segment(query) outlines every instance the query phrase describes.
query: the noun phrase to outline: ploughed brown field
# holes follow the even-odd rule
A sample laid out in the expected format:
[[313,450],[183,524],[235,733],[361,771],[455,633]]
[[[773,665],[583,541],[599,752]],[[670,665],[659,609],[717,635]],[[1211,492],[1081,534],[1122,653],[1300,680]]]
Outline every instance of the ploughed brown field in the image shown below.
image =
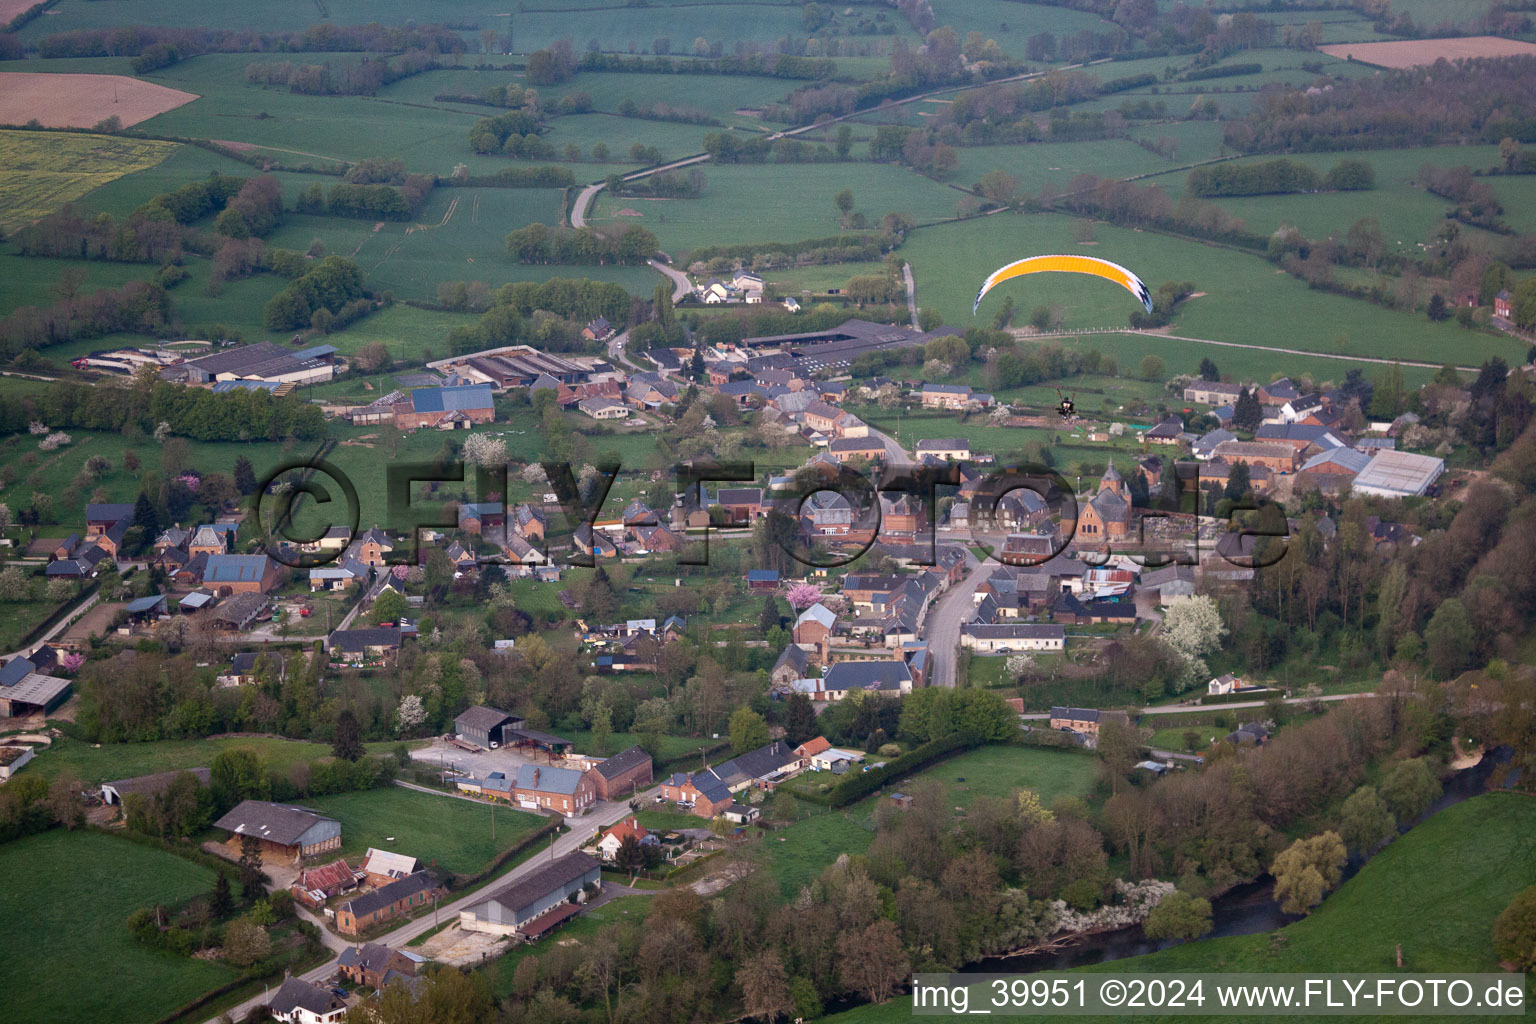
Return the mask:
[[196,94],[175,90],[127,76],[109,75],[19,72],[0,74],[0,124],[24,125],[33,119],[48,127],[73,127],[90,128],[115,115],[124,127],[129,127],[199,98]]
[[23,13],[36,4],[39,0],[0,0],[0,25],[7,24],[17,16]]
[[1536,45],[1525,41],[1489,36],[1320,45],[1319,50],[1339,59],[1352,58],[1356,61],[1378,66],[1397,69],[1431,64],[1442,58],[1449,60],[1536,55]]

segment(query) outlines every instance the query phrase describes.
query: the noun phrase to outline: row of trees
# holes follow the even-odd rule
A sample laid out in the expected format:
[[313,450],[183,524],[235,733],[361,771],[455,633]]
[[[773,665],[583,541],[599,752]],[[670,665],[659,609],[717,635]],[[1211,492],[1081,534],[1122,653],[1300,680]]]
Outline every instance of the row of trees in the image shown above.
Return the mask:
[[1185,181],[1188,193],[1201,197],[1254,195],[1299,192],[1361,190],[1375,188],[1374,168],[1367,162],[1360,160],[1345,160],[1337,164],[1322,176],[1308,166],[1293,160],[1278,159],[1259,163],[1222,163],[1195,168]]
[[336,65],[329,61],[318,64],[296,64],[290,61],[271,63],[254,63],[247,66],[245,74],[248,82],[266,87],[286,87],[290,92],[307,95],[373,95],[385,86],[423,72],[443,67],[435,55],[424,50],[415,50],[393,57],[364,56],[359,60]]
[[522,263],[593,264],[641,264],[653,257],[658,247],[655,234],[634,223],[614,233],[604,233],[591,228],[563,228],[534,223],[522,228],[514,230],[506,236],[506,248],[509,256]]
[[389,26],[375,22],[346,26],[328,22],[297,31],[267,33],[245,30],[136,25],[76,30],[45,36],[37,42],[38,55],[47,58],[110,57],[133,57],[158,44],[175,48],[182,57],[205,53],[311,52],[401,53],[454,54],[464,53],[465,43],[461,33],[437,24]]
[[268,302],[263,311],[264,323],[269,330],[293,330],[311,327],[314,314],[323,309],[332,314],[338,314],[345,306],[365,296],[361,271],[355,262],[337,255],[330,255],[313,264]]
[[414,217],[437,182],[431,176],[407,175],[401,185],[342,183],[332,186],[327,195],[318,183],[310,185],[299,197],[296,204],[297,212],[375,220],[405,221]]

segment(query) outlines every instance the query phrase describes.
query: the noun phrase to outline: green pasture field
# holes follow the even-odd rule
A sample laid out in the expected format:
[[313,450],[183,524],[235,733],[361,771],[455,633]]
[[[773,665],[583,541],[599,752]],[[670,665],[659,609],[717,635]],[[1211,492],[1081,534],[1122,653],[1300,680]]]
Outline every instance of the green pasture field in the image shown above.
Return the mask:
[[[1394,973],[1394,948],[1401,943],[1407,973],[1496,972],[1500,967],[1491,943],[1491,923],[1515,895],[1529,884],[1536,869],[1536,851],[1528,840],[1536,826],[1536,803],[1521,795],[1490,792],[1441,811],[1386,847],[1308,916],[1274,932],[1182,943],[1152,954],[1082,968],[1091,973],[1235,972],[1300,973],[1320,971]],[[882,1024],[910,1019],[913,1012],[909,996],[883,1004],[862,1006],[824,1019],[837,1024]],[[1252,1018],[1231,1016],[1163,1016],[1159,1020],[1234,1023]],[[1333,1019],[1364,1024],[1382,1017],[1358,1016]],[[1081,1017],[1103,1024],[1125,1017]]]
[[0,917],[28,941],[18,944],[0,963],[0,983],[5,985],[10,1013],[31,1019],[77,1024],[107,1020],[148,1023],[238,976],[238,972],[225,964],[191,959],[147,948],[131,934],[125,924],[133,910],[159,903],[173,905],[213,889],[214,871],[170,854],[90,830],[71,832],[56,830],[19,839],[0,847],[0,871],[13,882],[0,890]]
[[305,96],[278,87],[264,88],[246,81],[247,65],[283,62],[352,64],[364,55],[308,53],[300,55],[268,54],[205,54],[145,76],[159,84],[199,94],[201,99],[142,123],[144,131],[249,144],[269,150],[291,165],[320,161],[355,161],[368,157],[399,157],[414,171],[449,175],[456,163],[465,162],[475,174],[492,171],[506,161],[472,154],[467,140],[470,127],[489,110],[472,110],[451,105],[416,105],[363,96]]
[[486,867],[495,856],[544,824],[544,816],[503,806],[494,808],[495,839],[492,835],[492,805],[392,786],[384,788],[312,798],[303,803],[341,821],[343,829],[343,857],[361,857],[369,846],[403,853],[416,857],[424,865],[468,875]]
[[[1503,219],[1522,234],[1536,231],[1536,175],[1487,177],[1482,180],[1492,188],[1504,208]],[[1464,233],[1468,230],[1463,226]]]
[[[1186,300],[1169,332],[1175,335],[1331,354],[1474,365],[1497,354],[1507,360],[1523,358],[1523,347],[1511,339],[1466,330],[1453,322],[1431,323],[1426,317],[1312,290],[1259,257],[1240,250],[1096,223],[1096,241],[1090,245],[1072,241],[1072,219],[1058,215],[1004,215],[913,231],[902,252],[912,264],[922,305],[936,308],[951,323],[968,325],[976,286],[993,268],[1032,252],[1076,252],[1113,260],[1138,271],[1152,290],[1167,280],[1191,281],[1204,296]],[[1111,326],[1124,322],[1134,302],[1106,282],[1075,275],[1039,275],[1033,280],[1007,283],[1002,289],[1023,310],[1048,301],[1064,306],[1067,328]],[[1003,296],[989,295],[980,313],[989,316]],[[1272,366],[1290,366],[1294,357],[1278,353]],[[1122,360],[1122,373],[1135,371]]]
[[[1418,181],[1423,166],[1443,168],[1465,165],[1476,170],[1500,164],[1496,145],[1438,147],[1407,150],[1372,150],[1322,154],[1294,154],[1286,157],[1324,173],[1344,159],[1359,159],[1370,163],[1376,172],[1377,188],[1368,191],[1216,198],[1211,201],[1245,222],[1252,231],[1270,233],[1285,222],[1297,226],[1308,238],[1322,238],[1334,232],[1340,239],[1359,216],[1375,216],[1389,245],[1411,248],[1439,232],[1451,203],[1426,191]],[[1494,177],[1485,179],[1505,203],[1506,217],[1520,229],[1536,222],[1524,199],[1533,194],[1523,177]],[[1175,198],[1183,194],[1187,175],[1175,174],[1159,178],[1157,183]],[[1463,236],[1487,248],[1502,241],[1490,233],[1460,225]],[[1243,159],[1242,163],[1261,162],[1272,157]]]
[[[591,96],[594,111],[616,114],[623,100],[631,99],[643,110],[659,102],[683,110],[704,112],[727,124],[756,125],[759,119],[734,115],[739,108],[756,108],[766,104],[785,100],[803,82],[763,76],[741,76],[607,72],[582,72],[561,84],[537,87],[541,107],[549,111],[563,97],[576,91]],[[477,79],[464,72],[433,72],[403,81],[389,89],[397,90],[413,82],[451,77],[446,80],[478,93],[498,81],[511,80],[509,76],[482,76]],[[445,88],[437,92],[454,92],[458,90]]]
[[1014,2],[1010,0],[964,0],[964,2],[946,5],[936,8],[938,24],[951,26],[963,40],[968,32],[975,31],[997,42],[1004,52],[1020,60],[1026,59],[1026,44],[1029,37],[1046,31],[1061,37],[1084,31],[1103,32],[1111,30],[1108,23],[1089,13],[1056,6]]
[[959,161],[949,180],[955,184],[972,186],[988,171],[1000,170],[1017,177],[1024,192],[1037,195],[1045,184],[1064,192],[1078,174],[1094,174],[1101,177],[1122,178],[1167,170],[1179,165],[1124,138],[1090,142],[1037,143],[1016,145],[963,147],[958,149]]
[[[657,147],[666,161],[703,152],[703,136],[714,129],[706,126],[620,117],[614,114],[595,112],[562,116],[551,121],[551,129],[541,136],[559,152],[568,144],[574,144],[586,155],[599,141],[608,146],[611,161],[620,162],[625,166],[635,166],[627,156],[634,143]],[[579,180],[596,181],[612,168],[599,164],[578,164],[571,167]],[[692,76],[700,88],[713,82],[716,78],[705,76]],[[467,139],[458,147],[469,153]],[[514,165],[527,165],[529,161],[510,161]],[[508,161],[501,159],[496,166],[506,166]]]
[[[638,223],[657,234],[661,247],[678,259],[678,254],[701,246],[771,241],[790,242],[839,234],[843,229],[832,197],[845,187],[853,192],[856,211],[862,211],[874,225],[888,212],[904,212],[920,222],[953,216],[957,192],[892,164],[832,163],[827,164],[704,166],[707,184],[702,198],[652,200],[599,193],[590,220],[595,224]],[[615,216],[622,208],[641,212],[641,218]]]
[[270,244],[302,250],[318,237],[329,251],[355,260],[363,270],[369,289],[393,292],[397,298],[436,302],[439,283],[480,280],[494,288],[513,280],[543,280],[558,276],[613,281],[638,294],[650,295],[658,277],[646,267],[538,265],[515,264],[505,252],[505,237],[510,231],[534,222],[558,225],[561,219],[561,189],[493,189],[435,188],[413,222],[386,222],[289,213],[282,227],[269,239]]
[[[1176,144],[1174,158],[1180,166],[1213,159],[1226,154],[1226,149],[1222,142],[1222,125],[1216,121],[1188,121],[1162,122],[1139,125],[1128,132],[1131,138],[1155,142],[1161,139],[1172,139]],[[1160,184],[1175,178],[1182,183],[1182,175],[1165,173],[1155,180]]]
[[778,287],[783,295],[798,296],[804,291],[823,293],[829,288],[845,288],[850,278],[881,273],[882,265],[876,262],[852,262],[770,270],[764,273],[765,283]]
[[[557,943],[592,938],[604,927],[620,923],[640,924],[649,908],[649,896],[644,894],[631,894],[614,899],[594,908],[586,909],[573,919],[559,926],[548,942]],[[510,997],[514,994],[514,978],[516,967],[526,957],[539,955],[543,944],[520,944],[513,947],[494,964],[492,979],[493,992],[498,999]]]
[[[256,750],[271,771],[282,774],[295,765],[331,756],[331,746],[327,744],[265,736],[223,736],[196,740],[165,740],[151,742],[95,745],[69,738],[56,739],[51,748],[40,751],[27,770],[49,779],[69,770],[88,785],[160,772],[206,766],[220,753],[228,749],[247,748]],[[392,753],[397,744],[393,742],[367,743],[369,754]]]
[[[673,54],[692,54],[696,38],[723,43],[726,53],[732,52],[737,42],[769,42],[785,36],[806,37],[800,5],[735,4],[719,0],[697,5],[652,4],[643,8],[619,4],[578,8],[587,14],[574,26],[572,11],[544,8],[521,11],[513,18],[517,50],[526,51],[547,46],[559,39],[570,39],[578,51],[588,49],[594,39],[602,50],[623,52],[631,49],[649,49],[658,37],[670,38]],[[880,4],[862,3],[835,5],[835,20],[817,33],[821,38],[846,38],[846,31],[838,27],[845,20],[854,25],[862,18],[883,20],[898,27],[895,36],[853,36],[850,41],[888,48],[898,37],[916,46],[917,36],[895,12]],[[845,19],[841,13],[852,5],[853,17]]]
[[150,279],[155,269],[152,265],[116,263],[97,261],[23,257],[9,244],[0,255],[0,308],[9,311],[22,306],[49,307],[59,301],[58,286],[65,271],[74,271],[84,275],[77,294],[115,289],[131,281]]
[[153,167],[125,175],[95,189],[81,199],[80,205],[94,212],[105,212],[119,218],[127,216],[150,198],[204,178],[213,172],[238,176],[253,176],[260,173],[258,169],[242,162],[192,145],[179,145],[165,160]]
[[[455,327],[474,323],[477,318],[474,314],[428,310],[397,303],[350,325],[343,331],[327,335],[322,341],[335,346],[342,354],[350,355],[365,345],[376,341],[385,344],[392,356],[398,359],[417,359],[423,357],[429,350],[437,356],[446,355],[445,337]],[[397,386],[386,379],[383,391],[373,392],[375,398]]]
[[[83,503],[100,487],[111,501],[132,502],[141,489],[145,472],[159,473],[159,447],[147,437],[132,444],[119,433],[78,430],[69,430],[74,443],[50,453],[37,451],[34,438],[15,434],[16,444],[0,443],[0,459],[19,468],[15,483],[0,490],[0,500],[21,508],[35,491],[53,495],[56,523],[43,526],[44,532],[58,531],[59,537],[83,526]],[[252,461],[259,475],[264,466],[282,458],[306,456],[316,448],[315,443],[285,445],[277,442],[190,442],[190,465],[204,472],[232,473],[235,462],[242,454]],[[98,454],[107,458],[113,468],[78,492],[78,502],[68,501],[68,493],[87,459]],[[130,474],[123,466],[123,453],[131,447],[142,461],[140,474]],[[18,461],[27,453],[39,456],[35,464]]]
[[946,760],[926,769],[901,785],[911,787],[918,780],[934,780],[944,785],[947,804],[964,807],[977,796],[1007,797],[1022,787],[1036,790],[1046,807],[1061,797],[1085,797],[1093,787],[1097,772],[1097,759],[1081,752],[1006,745],[983,747]]

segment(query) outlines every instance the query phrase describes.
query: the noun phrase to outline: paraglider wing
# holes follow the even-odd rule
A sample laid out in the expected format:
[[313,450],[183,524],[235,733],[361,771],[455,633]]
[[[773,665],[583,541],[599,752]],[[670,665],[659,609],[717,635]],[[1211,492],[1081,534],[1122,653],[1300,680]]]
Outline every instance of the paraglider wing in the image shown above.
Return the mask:
[[977,295],[972,309],[975,314],[983,297],[996,285],[1016,277],[1045,272],[1062,272],[1093,275],[1107,279],[1131,291],[1142,303],[1149,314],[1153,311],[1153,302],[1148,290],[1139,277],[1125,267],[1100,258],[1065,254],[1057,254],[1025,258],[1003,266],[988,276]]

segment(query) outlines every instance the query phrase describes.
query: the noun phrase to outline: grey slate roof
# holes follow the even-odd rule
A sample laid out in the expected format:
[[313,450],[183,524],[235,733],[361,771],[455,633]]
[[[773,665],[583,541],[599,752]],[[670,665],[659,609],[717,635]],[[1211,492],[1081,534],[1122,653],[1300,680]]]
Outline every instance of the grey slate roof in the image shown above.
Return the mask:
[[401,879],[396,880],[381,888],[348,901],[342,905],[356,917],[360,918],[413,895],[433,889],[437,884],[431,875],[425,871],[418,871]]
[[301,808],[257,800],[244,800],[214,824],[216,828],[242,835],[253,835],[280,845],[292,845],[307,831],[318,823],[335,820]]
[[271,998],[270,1007],[274,1013],[288,1015],[298,1008],[317,1015],[324,1015],[344,1007],[345,1003],[329,989],[290,975]]
[[650,759],[650,755],[639,744],[630,748],[600,762],[595,766],[595,770],[606,779],[613,779],[617,777]]
[[589,855],[579,851],[574,851],[550,862],[545,866],[508,886],[493,893],[485,902],[495,902],[517,915],[555,891],[590,872],[599,868],[599,862]]

